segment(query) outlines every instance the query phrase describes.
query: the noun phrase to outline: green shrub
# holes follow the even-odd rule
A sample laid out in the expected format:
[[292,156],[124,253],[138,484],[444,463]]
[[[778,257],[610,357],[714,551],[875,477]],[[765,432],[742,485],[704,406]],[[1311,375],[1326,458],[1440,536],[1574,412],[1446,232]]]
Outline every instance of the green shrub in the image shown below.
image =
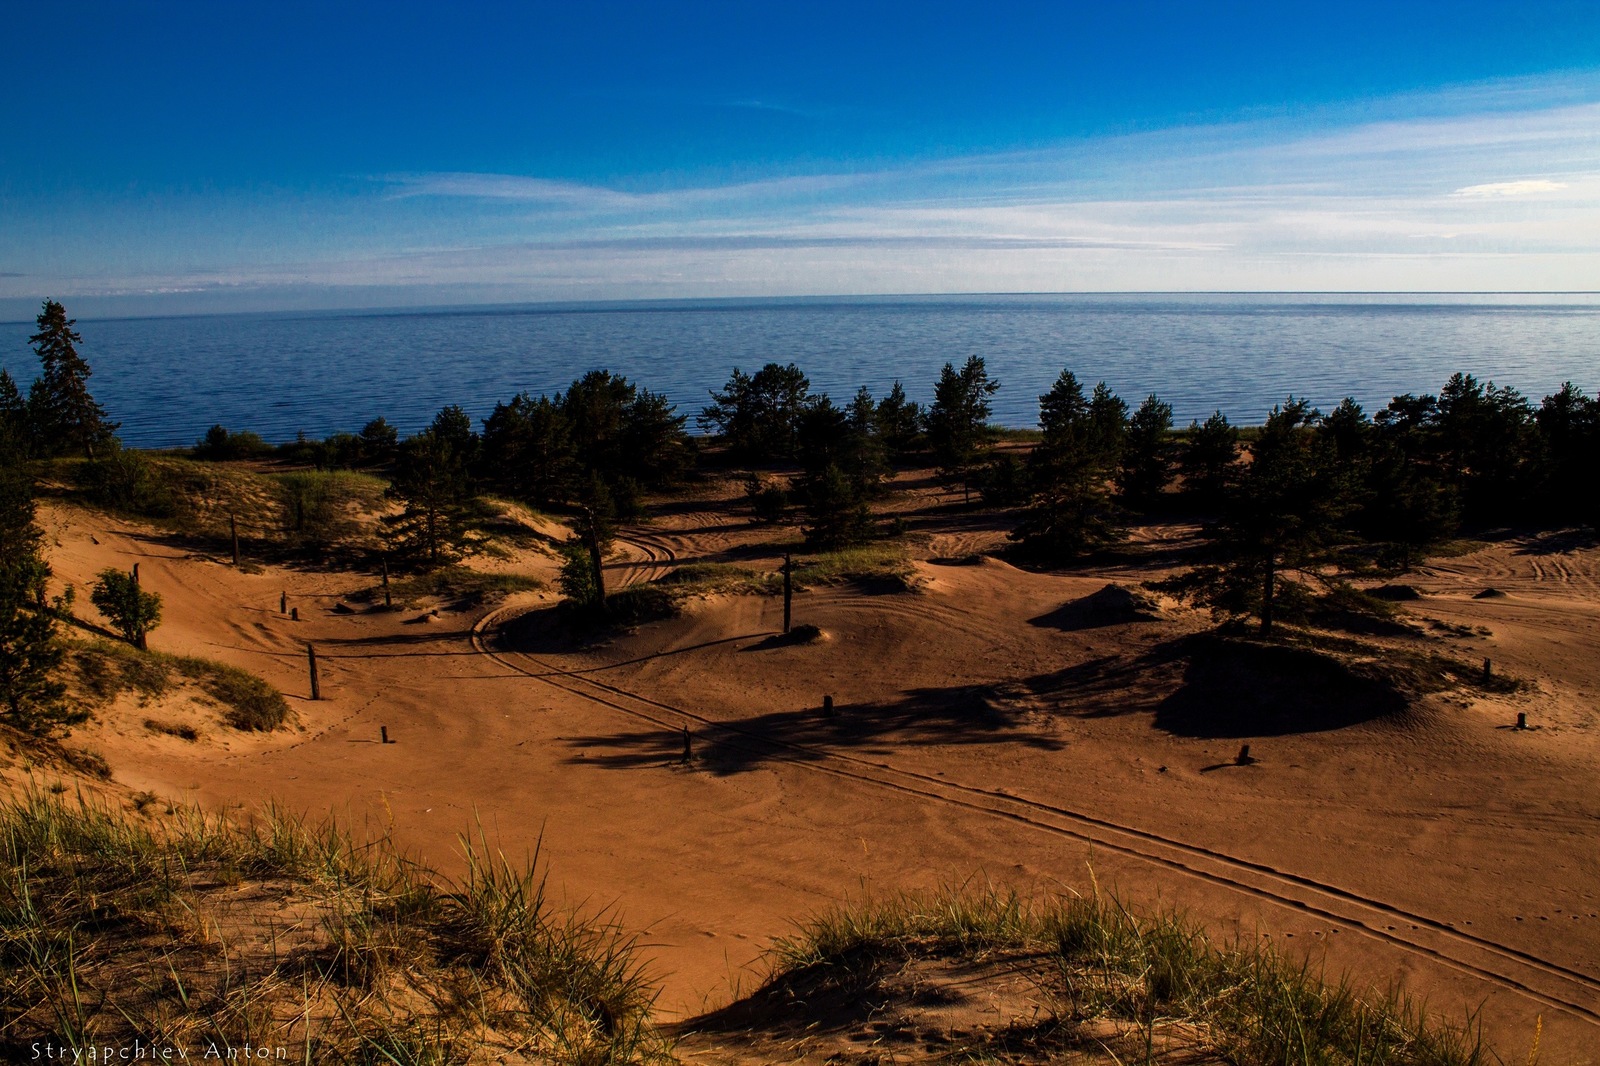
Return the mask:
[[178,666],[189,676],[197,679],[202,689],[223,704],[225,720],[233,727],[245,731],[269,732],[283,726],[289,717],[289,707],[281,694],[262,679],[243,670],[203,660],[181,659]]
[[161,599],[159,594],[143,591],[134,577],[128,573],[114,568],[108,568],[101,571],[91,590],[91,601],[98,611],[132,644],[143,650],[147,634],[159,625],[161,613]]

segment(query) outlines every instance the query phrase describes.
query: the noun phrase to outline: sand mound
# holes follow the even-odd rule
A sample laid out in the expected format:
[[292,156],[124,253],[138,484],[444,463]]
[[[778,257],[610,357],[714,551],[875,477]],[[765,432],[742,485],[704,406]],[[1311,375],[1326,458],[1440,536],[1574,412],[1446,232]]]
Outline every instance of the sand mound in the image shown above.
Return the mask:
[[1056,610],[1030,620],[1031,624],[1065,630],[1097,628],[1160,619],[1161,611],[1156,597],[1113,583],[1088,596],[1068,602]]
[[806,623],[793,626],[787,634],[774,634],[751,646],[749,650],[761,650],[771,648],[812,644],[828,640],[828,634],[817,625]]
[[1412,585],[1395,583],[1383,585],[1369,590],[1368,594],[1378,599],[1395,602],[1410,601],[1416,601],[1422,599],[1422,593]]
[[1156,708],[1156,727],[1181,736],[1213,738],[1243,738],[1329,731],[1379,719],[1404,715],[1413,703],[1404,678],[1371,662],[1350,660],[1312,649],[1256,642],[1212,634],[1204,634],[1185,641],[1188,662],[1183,685]]
[[862,1050],[892,1046],[896,1062],[948,1062],[960,1051],[993,1050],[1037,1036],[1039,1017],[1048,1011],[1051,971],[1035,954],[1015,951],[978,959],[939,957],[852,961],[860,972],[820,964],[788,974],[737,1003],[693,1021],[682,1034],[699,1062],[710,1048],[723,1051],[725,1062],[780,1061],[809,1064],[885,1061]]
[[1473,595],[1474,600],[1506,598],[1508,594],[1497,588],[1489,587],[1481,590]]

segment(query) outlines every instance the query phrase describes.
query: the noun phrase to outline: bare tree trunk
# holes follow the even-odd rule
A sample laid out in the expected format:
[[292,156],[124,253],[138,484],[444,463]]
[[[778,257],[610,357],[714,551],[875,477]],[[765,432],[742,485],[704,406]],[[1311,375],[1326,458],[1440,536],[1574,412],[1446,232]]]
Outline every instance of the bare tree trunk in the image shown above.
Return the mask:
[[1270,635],[1272,628],[1275,591],[1275,553],[1269,553],[1267,557],[1261,614],[1261,627],[1260,631],[1263,636]]
[[606,592],[602,564],[602,556],[597,523],[592,509],[585,508],[583,513],[585,520],[584,538],[590,555],[593,579],[598,606],[604,609],[606,602]]
[[141,651],[148,650],[146,633],[142,622],[139,618],[142,601],[142,594],[139,573],[139,564],[135,563],[132,568],[131,574],[133,597],[133,614],[134,622],[138,627],[135,634],[134,644]]

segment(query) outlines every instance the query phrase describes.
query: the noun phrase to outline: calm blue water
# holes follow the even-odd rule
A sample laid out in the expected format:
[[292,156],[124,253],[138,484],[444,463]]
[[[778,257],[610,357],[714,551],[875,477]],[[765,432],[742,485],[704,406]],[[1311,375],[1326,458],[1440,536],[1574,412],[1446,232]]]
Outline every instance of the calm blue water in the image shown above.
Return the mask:
[[[693,417],[736,365],[750,371],[769,361],[797,361],[818,390],[844,401],[863,383],[879,396],[899,377],[912,397],[927,402],[942,363],[980,354],[1003,387],[995,398],[995,420],[1010,427],[1035,424],[1038,397],[1065,366],[1089,382],[1103,379],[1132,403],[1154,390],[1173,405],[1180,425],[1220,408],[1235,422],[1257,422],[1292,390],[1326,409],[1348,394],[1374,409],[1399,392],[1433,392],[1457,369],[1541,397],[1570,378],[1593,396],[1600,385],[1600,295],[1204,295],[918,297],[520,306],[407,312],[290,313],[78,321],[95,395],[121,423],[124,442],[141,447],[190,445],[213,423],[257,431],[272,441],[355,429],[380,413],[408,433],[425,425],[443,404],[458,403],[479,418],[520,390],[555,391],[588,369],[608,368],[667,396]],[[0,323],[0,360],[25,387],[37,371],[27,323]]]

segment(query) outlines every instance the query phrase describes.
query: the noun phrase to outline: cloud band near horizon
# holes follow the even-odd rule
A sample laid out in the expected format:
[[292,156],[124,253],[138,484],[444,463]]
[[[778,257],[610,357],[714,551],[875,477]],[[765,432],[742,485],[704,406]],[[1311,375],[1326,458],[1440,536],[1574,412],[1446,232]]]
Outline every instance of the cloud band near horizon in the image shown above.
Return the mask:
[[373,176],[310,192],[189,193],[56,208],[47,227],[25,216],[6,219],[14,239],[0,260],[0,306],[10,309],[44,295],[143,307],[310,306],[314,289],[384,304],[528,300],[1000,291],[1265,290],[1564,290],[1593,288],[1600,275],[1600,106],[1592,79],[1536,93],[1522,82],[1434,97],[1413,117],[1324,120],[1311,129],[1269,120],[1086,139],[1036,150],[676,185],[659,178],[610,187],[511,174],[444,173]]

